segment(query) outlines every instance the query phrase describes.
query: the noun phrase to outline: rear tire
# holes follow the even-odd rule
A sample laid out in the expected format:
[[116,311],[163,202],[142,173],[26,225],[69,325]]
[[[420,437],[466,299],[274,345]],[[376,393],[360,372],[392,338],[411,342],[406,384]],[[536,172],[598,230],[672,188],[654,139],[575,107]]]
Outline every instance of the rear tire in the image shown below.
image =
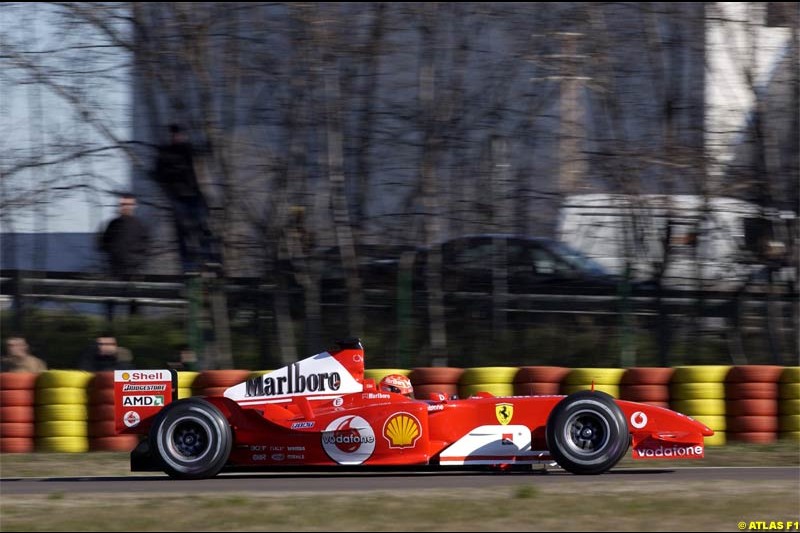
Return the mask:
[[546,427],[546,438],[549,451],[558,464],[567,471],[576,474],[599,474],[607,471],[617,464],[627,451],[630,439],[627,423],[624,414],[611,396],[600,391],[581,391],[566,397],[554,407],[549,416]]
[[232,431],[225,416],[212,404],[200,398],[188,398],[170,404],[159,414],[150,431],[150,448],[158,459],[166,473],[172,477],[183,479],[197,479],[213,477],[221,470],[228,460],[232,445]]

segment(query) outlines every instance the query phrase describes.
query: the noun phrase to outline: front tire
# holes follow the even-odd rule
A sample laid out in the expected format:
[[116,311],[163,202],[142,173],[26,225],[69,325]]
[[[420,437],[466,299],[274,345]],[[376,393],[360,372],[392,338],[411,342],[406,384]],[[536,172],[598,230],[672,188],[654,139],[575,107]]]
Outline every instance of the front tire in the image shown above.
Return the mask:
[[576,474],[599,474],[607,471],[617,464],[627,451],[630,440],[627,423],[624,414],[611,396],[601,391],[580,391],[565,398],[554,407],[549,416],[546,427],[546,438],[549,451],[558,464],[567,471]]
[[232,446],[232,431],[225,416],[212,404],[200,398],[187,398],[170,404],[159,414],[150,431],[150,446],[166,473],[172,477],[183,479],[201,479],[215,476],[227,462]]

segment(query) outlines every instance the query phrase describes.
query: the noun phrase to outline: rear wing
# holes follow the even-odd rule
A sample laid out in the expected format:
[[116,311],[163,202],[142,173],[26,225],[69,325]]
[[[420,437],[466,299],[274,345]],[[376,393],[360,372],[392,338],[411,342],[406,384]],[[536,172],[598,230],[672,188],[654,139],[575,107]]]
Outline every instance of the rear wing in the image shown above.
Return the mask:
[[114,410],[115,427],[117,434],[146,434],[156,414],[165,406],[177,399],[177,372],[173,370],[165,370],[118,370],[114,372]]

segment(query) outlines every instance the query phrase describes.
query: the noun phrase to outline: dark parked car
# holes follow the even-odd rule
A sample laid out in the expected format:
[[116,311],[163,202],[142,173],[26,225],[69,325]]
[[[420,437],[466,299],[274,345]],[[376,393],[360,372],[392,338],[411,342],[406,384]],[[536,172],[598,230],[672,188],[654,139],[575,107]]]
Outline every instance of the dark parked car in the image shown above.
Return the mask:
[[[401,245],[367,244],[358,244],[355,248],[359,274],[364,288],[370,288],[394,290],[400,257],[403,252],[414,251],[414,247]],[[339,247],[330,247],[319,251],[313,256],[322,262],[321,280],[323,285],[323,290],[345,289],[346,270],[343,263]]]
[[[543,292],[554,290],[573,289],[577,291],[608,290],[617,286],[621,280],[605,271],[599,264],[565,244],[551,239],[504,234],[482,234],[457,237],[441,243],[443,289],[447,292],[484,292],[501,291],[513,294]],[[415,284],[418,288],[423,284],[430,253],[429,249],[418,253],[415,269]]]

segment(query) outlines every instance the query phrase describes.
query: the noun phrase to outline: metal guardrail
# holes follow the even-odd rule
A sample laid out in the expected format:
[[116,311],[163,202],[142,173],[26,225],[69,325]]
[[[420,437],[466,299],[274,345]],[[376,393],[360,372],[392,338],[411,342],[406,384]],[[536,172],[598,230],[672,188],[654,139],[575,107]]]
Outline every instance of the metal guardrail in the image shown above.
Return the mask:
[[[139,304],[147,306],[180,307],[188,304],[186,283],[190,278],[150,275],[129,281],[112,280],[99,278],[96,274],[92,275],[70,272],[42,272],[3,270],[0,274],[0,295],[12,298],[88,303],[103,303],[136,300]],[[223,281],[225,292],[232,295],[250,294],[253,290],[270,292],[275,290],[276,286],[254,278],[235,278]]]
[[[798,294],[774,294],[756,289],[745,294],[741,292],[711,292],[675,290],[634,290],[624,297],[614,288],[589,290],[566,287],[547,287],[530,294],[494,294],[482,291],[445,293],[445,306],[452,308],[499,305],[501,311],[513,313],[578,313],[608,315],[624,312],[638,315],[677,314],[701,314],[708,317],[728,317],[737,311],[736,306],[757,307],[767,300],[783,305],[797,305]],[[0,274],[0,294],[12,298],[89,303],[124,302],[132,300],[147,306],[182,307],[188,304],[186,283],[191,277],[150,275],[129,281],[103,279],[96,274],[68,272],[45,272],[2,270]],[[258,278],[229,278],[213,282],[222,284],[225,293],[233,302],[273,295],[278,289],[278,285]],[[396,287],[381,288],[364,288],[364,306],[372,308],[391,308],[395,306]],[[346,305],[347,295],[343,289],[323,291],[322,306],[329,307]],[[425,299],[417,291],[414,300],[418,307],[424,307]],[[303,293],[297,288],[290,288],[290,295],[298,296]]]

